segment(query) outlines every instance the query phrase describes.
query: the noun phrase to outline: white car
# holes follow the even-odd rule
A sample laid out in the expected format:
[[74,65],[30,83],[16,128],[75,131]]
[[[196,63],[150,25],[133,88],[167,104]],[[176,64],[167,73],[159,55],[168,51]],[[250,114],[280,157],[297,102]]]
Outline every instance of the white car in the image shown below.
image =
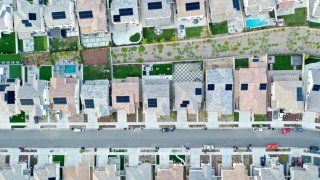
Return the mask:
[[256,132],[262,132],[263,130],[263,128],[253,128],[253,131]]
[[83,128],[76,128],[75,127],[74,132],[84,132],[86,130]]
[[214,149],[214,146],[212,145],[204,145],[204,149]]

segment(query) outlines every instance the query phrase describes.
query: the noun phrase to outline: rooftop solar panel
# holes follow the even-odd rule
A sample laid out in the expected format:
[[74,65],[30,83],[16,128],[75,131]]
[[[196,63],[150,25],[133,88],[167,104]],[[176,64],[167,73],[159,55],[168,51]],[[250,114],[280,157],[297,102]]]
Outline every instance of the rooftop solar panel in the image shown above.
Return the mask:
[[34,103],[33,99],[20,99],[21,106],[22,105],[34,105]]
[[186,3],[186,11],[188,11],[199,10],[200,8],[200,3],[198,2],[193,2],[189,3]]
[[37,20],[36,17],[36,13],[30,13],[28,14],[29,20]]
[[15,104],[15,91],[8,91],[7,94],[7,104]]
[[208,84],[207,87],[208,92],[209,91],[213,91],[215,88],[215,84]]
[[85,108],[90,109],[91,109],[95,108],[93,99],[85,99]]
[[312,89],[312,91],[320,91],[320,85],[316,84],[315,83]]
[[9,79],[7,79],[6,82],[15,82],[15,79],[11,78]]
[[22,20],[22,23],[25,24],[29,22],[28,20]]
[[266,90],[267,88],[267,84],[265,83],[261,83],[259,89],[260,90]]
[[28,23],[25,23],[25,27],[32,27],[32,25],[29,21]]
[[0,91],[5,91],[5,88],[10,85],[5,84],[2,84],[1,86],[0,84]]
[[119,103],[129,103],[130,101],[130,100],[129,96],[116,96],[116,102]]
[[66,15],[64,11],[59,11],[61,12],[52,12],[52,18],[53,20],[66,19]]
[[93,18],[93,14],[92,11],[80,11],[79,14],[79,18],[82,19],[88,19]]
[[246,91],[244,90],[248,90],[248,84],[241,84],[241,90]]
[[302,87],[297,87],[297,101],[303,101],[304,97],[303,99]]
[[162,2],[152,2],[148,3],[148,10],[151,10],[162,9]]
[[202,89],[200,88],[195,88],[195,95],[202,95]]
[[114,15],[113,17],[113,21],[116,22],[120,22],[121,21],[120,16],[121,15]]
[[182,101],[182,104],[181,102],[180,107],[187,107],[190,102],[188,101]]
[[157,99],[153,98],[155,99],[148,99],[148,107],[151,108],[157,108]]
[[67,99],[65,98],[53,98],[54,105],[55,104],[59,105],[63,104],[67,104]]
[[133,9],[131,8],[122,8],[124,9],[119,9],[119,15],[122,16],[129,16],[133,15]]
[[240,9],[240,4],[239,0],[233,0],[233,7],[237,10],[239,11]]
[[232,84],[226,84],[225,86],[225,90],[230,91],[232,90]]

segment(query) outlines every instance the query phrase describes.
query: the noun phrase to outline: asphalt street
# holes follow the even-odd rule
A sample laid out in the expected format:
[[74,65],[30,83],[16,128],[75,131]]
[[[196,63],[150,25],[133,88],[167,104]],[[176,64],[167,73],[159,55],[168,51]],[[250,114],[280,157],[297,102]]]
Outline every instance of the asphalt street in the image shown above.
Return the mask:
[[87,130],[84,132],[75,132],[71,130],[0,130],[0,148],[15,148],[19,147],[34,148],[75,148],[82,147],[99,148],[120,147],[124,148],[145,147],[181,147],[185,145],[191,147],[201,147],[204,145],[213,145],[217,147],[233,147],[231,146],[246,147],[249,143],[254,147],[263,147],[269,143],[276,143],[283,147],[308,147],[311,145],[315,145],[320,146],[320,132],[318,131],[305,130],[304,132],[293,132],[284,135],[280,133],[280,129],[272,130],[266,130],[262,132],[254,132],[250,129],[226,130],[176,130],[173,132],[163,132],[160,130],[145,130],[136,129],[134,130],[104,130],[100,131],[96,130]]

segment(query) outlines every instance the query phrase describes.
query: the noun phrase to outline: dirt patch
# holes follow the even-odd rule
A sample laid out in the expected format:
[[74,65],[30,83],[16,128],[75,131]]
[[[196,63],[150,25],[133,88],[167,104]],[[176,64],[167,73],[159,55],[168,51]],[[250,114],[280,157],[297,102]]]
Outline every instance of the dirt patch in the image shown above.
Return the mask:
[[235,163],[242,163],[241,155],[232,155],[232,162]]
[[51,56],[49,52],[34,52],[32,53],[23,53],[22,56],[23,60],[26,65],[38,65],[36,66],[45,65],[51,65]]
[[103,49],[98,49],[82,50],[80,53],[84,64],[91,65],[108,65],[108,59],[109,49],[107,48],[101,48]]
[[98,122],[117,122],[117,113],[112,113],[111,115],[103,117],[98,118]]
[[156,159],[154,155],[140,155],[139,157],[139,161],[142,163],[148,163],[155,164],[156,163]]

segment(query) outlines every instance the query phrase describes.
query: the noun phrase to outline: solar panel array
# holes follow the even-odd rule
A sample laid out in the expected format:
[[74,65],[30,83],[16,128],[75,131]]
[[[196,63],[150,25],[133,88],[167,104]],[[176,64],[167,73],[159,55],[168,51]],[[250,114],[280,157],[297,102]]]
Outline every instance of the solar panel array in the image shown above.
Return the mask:
[[66,15],[64,11],[59,11],[61,12],[52,12],[52,19],[55,20],[66,19]]
[[130,100],[129,96],[116,96],[116,102],[119,103],[129,103],[130,101]]
[[230,91],[232,90],[232,84],[226,84],[225,86],[225,90]]
[[148,107],[151,108],[157,108],[157,99],[155,98],[151,99],[148,99]]
[[239,0],[232,0],[233,2],[233,7],[237,10],[239,11],[240,9],[240,4]]
[[202,88],[195,88],[195,95],[202,95]]
[[22,20],[22,24],[26,25],[24,26],[27,27],[32,27],[32,24],[28,21],[30,20]]
[[152,2],[148,3],[148,10],[151,10],[162,9],[162,2]]
[[267,88],[267,84],[265,83],[261,83],[259,89],[260,90],[266,90]]
[[120,22],[121,21],[120,16],[121,15],[114,15],[113,18],[114,22]]
[[85,99],[85,106],[87,109],[91,109],[95,108],[93,99]]
[[304,97],[303,99],[302,87],[297,87],[297,101],[303,101]]
[[67,104],[67,99],[65,98],[53,98],[54,105],[55,104],[59,105],[62,104]]
[[190,102],[188,101],[182,101],[182,104],[181,102],[180,107],[187,107]]
[[37,20],[36,15],[36,13],[29,13],[28,16],[29,16],[29,20]]
[[89,19],[93,18],[93,14],[92,11],[80,11],[79,14],[79,18],[82,19]]
[[5,91],[5,88],[10,85],[5,84],[2,84],[1,86],[0,84],[0,91]]
[[6,82],[15,82],[15,79],[11,78],[9,79],[7,79]]
[[189,3],[186,3],[186,11],[188,11],[199,10],[200,8],[200,3],[198,2],[193,2]]
[[316,84],[315,83],[312,89],[312,91],[320,91],[320,85]]
[[241,90],[248,90],[248,84],[241,84]]
[[7,91],[7,104],[15,104],[15,91]]
[[133,8],[122,8],[124,9],[119,9],[119,15],[122,16],[129,16],[133,15]]
[[20,99],[21,106],[22,105],[34,105],[34,103],[33,99]]
[[208,84],[207,87],[208,92],[209,91],[213,91],[215,89],[215,85],[213,84]]

